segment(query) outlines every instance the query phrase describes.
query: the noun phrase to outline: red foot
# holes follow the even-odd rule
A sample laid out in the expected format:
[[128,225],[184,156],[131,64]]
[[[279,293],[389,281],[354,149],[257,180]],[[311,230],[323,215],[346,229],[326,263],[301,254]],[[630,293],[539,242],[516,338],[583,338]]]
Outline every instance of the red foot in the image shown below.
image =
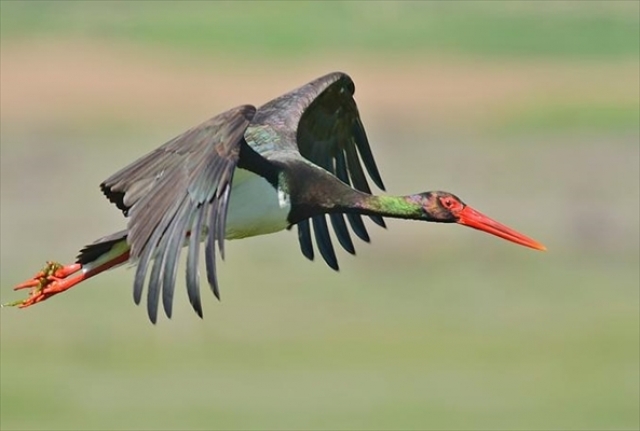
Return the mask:
[[24,308],[44,300],[58,293],[65,291],[86,278],[85,274],[80,274],[74,277],[66,278],[79,271],[82,267],[79,263],[64,266],[58,263],[49,261],[44,268],[31,279],[24,282],[14,287],[15,290],[30,288],[32,289],[28,298],[3,305],[8,306],[17,306],[20,308]]

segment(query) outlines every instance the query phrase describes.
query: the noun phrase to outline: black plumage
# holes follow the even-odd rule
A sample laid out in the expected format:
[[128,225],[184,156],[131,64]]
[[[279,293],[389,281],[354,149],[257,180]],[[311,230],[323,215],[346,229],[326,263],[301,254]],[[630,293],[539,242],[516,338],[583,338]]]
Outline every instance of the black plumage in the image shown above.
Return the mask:
[[[166,314],[170,316],[179,255],[188,235],[186,283],[190,303],[201,317],[202,311],[198,283],[199,242],[205,237],[205,260],[208,283],[216,297],[220,296],[216,275],[215,246],[223,253],[226,218],[234,171],[238,166],[266,178],[274,187],[282,187],[296,199],[296,188],[284,183],[295,183],[301,164],[323,168],[321,176],[334,176],[366,194],[371,192],[361,163],[378,187],[384,188],[353,98],[354,84],[345,73],[331,73],[269,102],[257,109],[249,105],[244,105],[221,114],[185,132],[106,179],[101,185],[102,192],[129,218],[127,230],[119,233],[130,245],[130,260],[137,262],[134,284],[134,301],[140,303],[145,282],[148,277],[147,305],[150,319],[156,321],[160,297]],[[325,214],[307,216],[303,209],[291,213],[290,224],[297,225],[301,251],[309,260],[314,258],[311,224],[317,248],[327,264],[337,270],[338,263]],[[328,215],[339,243],[347,252],[354,254],[355,250],[344,215],[336,213]],[[369,236],[360,214],[345,214],[350,226],[358,237],[368,242]],[[87,264],[107,246],[101,240],[81,251],[78,263]],[[384,223],[381,217],[371,216],[372,220],[383,227]],[[297,159],[298,169],[287,169],[293,159]]]
[[370,239],[362,216],[368,216],[376,225],[385,226],[383,217],[465,225],[537,250],[546,250],[543,245],[480,213],[449,192],[434,191],[402,196],[372,195],[367,176],[380,188],[384,187],[353,97],[355,88],[351,79],[343,73],[333,73],[315,80],[269,102],[257,109],[250,105],[243,105],[220,114],[185,132],[106,179],[101,185],[102,192],[128,217],[127,229],[105,237],[82,249],[75,264],[64,266],[51,261],[33,278],[14,288],[33,288],[28,299],[10,304],[28,307],[104,271],[127,262],[137,264],[133,286],[134,302],[140,303],[146,283],[148,316],[153,323],[157,320],[160,301],[167,316],[171,317],[179,257],[186,246],[186,290],[193,309],[202,317],[198,267],[201,243],[204,242],[207,281],[215,297],[220,298],[216,269],[216,247],[224,258],[224,240],[266,234],[297,226],[301,253],[309,259],[314,259],[314,243],[327,265],[338,270],[338,261],[329,230],[329,222],[340,245],[350,254],[356,253],[350,231],[367,243]]

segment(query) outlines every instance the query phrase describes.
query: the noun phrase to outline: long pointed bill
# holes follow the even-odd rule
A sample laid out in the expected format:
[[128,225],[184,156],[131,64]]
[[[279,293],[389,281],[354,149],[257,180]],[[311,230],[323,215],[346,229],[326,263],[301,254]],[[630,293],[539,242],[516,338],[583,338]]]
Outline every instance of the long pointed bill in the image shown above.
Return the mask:
[[468,206],[466,206],[459,214],[459,218],[458,223],[499,237],[517,244],[532,248],[538,250],[545,251],[546,247],[540,243],[492,219]]

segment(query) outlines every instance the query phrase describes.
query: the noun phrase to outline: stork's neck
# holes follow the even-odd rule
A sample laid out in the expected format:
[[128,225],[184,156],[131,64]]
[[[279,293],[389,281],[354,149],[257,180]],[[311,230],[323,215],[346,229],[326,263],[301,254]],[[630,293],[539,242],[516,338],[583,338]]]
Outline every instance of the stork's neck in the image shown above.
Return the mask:
[[425,213],[422,207],[419,195],[399,196],[378,196],[358,191],[326,171],[305,161],[294,159],[284,165],[279,178],[278,189],[291,196],[292,205],[288,220],[292,224],[316,215],[331,213],[352,213],[404,219],[425,219]]
[[392,218],[421,220],[425,218],[425,213],[420,203],[420,199],[418,195],[398,196],[384,196],[367,194],[352,190],[350,193],[345,194],[339,202],[336,209],[338,212],[353,213],[357,213],[365,215],[375,215]]
[[376,215],[384,217],[413,220],[428,220],[429,216],[423,208],[420,195],[394,196],[381,196],[358,192],[354,190],[350,190],[350,192],[345,194],[339,202],[335,210],[336,212],[354,213],[366,215]]
[[303,195],[296,195],[290,216],[290,221],[294,223],[314,215],[337,213],[347,213],[367,215],[374,215],[392,218],[422,220],[429,219],[428,214],[423,210],[420,195],[396,196],[373,195],[357,191],[336,179],[337,187],[329,187],[329,183],[325,183],[317,190],[307,190]]

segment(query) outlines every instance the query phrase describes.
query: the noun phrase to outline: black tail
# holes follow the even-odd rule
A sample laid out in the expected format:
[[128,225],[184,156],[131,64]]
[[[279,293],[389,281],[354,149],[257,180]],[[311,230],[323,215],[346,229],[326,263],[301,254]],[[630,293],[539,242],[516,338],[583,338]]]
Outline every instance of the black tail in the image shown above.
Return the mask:
[[117,243],[127,238],[127,231],[123,230],[96,240],[95,242],[81,249],[77,257],[76,262],[82,265],[85,265],[94,261],[109,251]]

